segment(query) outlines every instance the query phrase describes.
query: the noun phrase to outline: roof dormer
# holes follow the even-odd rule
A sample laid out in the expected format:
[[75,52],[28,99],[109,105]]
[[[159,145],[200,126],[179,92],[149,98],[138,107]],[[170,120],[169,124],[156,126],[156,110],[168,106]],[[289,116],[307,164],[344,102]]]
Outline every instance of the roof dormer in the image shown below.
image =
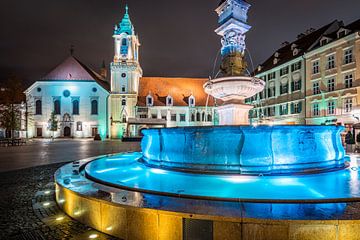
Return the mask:
[[299,53],[299,49],[298,48],[294,48],[293,51],[293,56],[297,56]]
[[153,96],[149,93],[149,95],[147,95],[146,100],[146,106],[151,107],[154,105],[154,100]]
[[337,37],[340,38],[344,37],[349,34],[350,30],[343,27],[341,27],[337,32]]
[[190,97],[189,95],[189,107],[195,107],[195,98],[192,94]]
[[292,51],[296,48],[297,48],[298,45],[294,43],[291,45],[291,49]]
[[173,97],[169,95],[166,97],[166,105],[169,106],[173,106]]
[[323,46],[329,43],[332,39],[328,37],[324,36],[320,39],[320,46]]

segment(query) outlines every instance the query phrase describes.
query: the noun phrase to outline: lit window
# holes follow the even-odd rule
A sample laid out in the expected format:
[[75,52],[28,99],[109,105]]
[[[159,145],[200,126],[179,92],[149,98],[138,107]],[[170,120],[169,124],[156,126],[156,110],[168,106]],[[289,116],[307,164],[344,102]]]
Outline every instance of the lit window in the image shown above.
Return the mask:
[[353,62],[353,51],[351,48],[344,51],[344,64],[349,64]]
[[313,116],[319,116],[320,114],[319,104],[318,103],[314,103],[312,106],[312,112]]
[[328,56],[327,63],[327,69],[331,69],[335,68],[335,55],[330,55],[332,56]]
[[78,127],[76,127],[77,131],[82,131],[82,122],[77,122],[76,126]]
[[344,105],[345,111],[346,113],[350,113],[352,111],[352,107],[353,103],[352,99],[346,99],[345,102],[345,107]]
[[35,109],[36,107],[35,111],[35,115],[42,115],[42,101],[40,100],[36,100],[35,105]]
[[327,84],[328,92],[335,91],[335,79],[333,78],[329,79],[328,80]]
[[92,100],[91,103],[91,115],[98,115],[98,101],[96,100]]
[[315,74],[318,74],[319,72],[319,61],[314,61],[313,64],[313,72],[311,73]]
[[313,85],[313,94],[316,95],[321,93],[320,88],[320,83],[318,82],[314,82]]
[[353,74],[347,74],[349,75],[345,75],[344,80],[345,84],[345,88],[351,88],[353,85]]
[[327,105],[327,114],[330,115],[334,115],[335,113],[335,101],[329,101]]

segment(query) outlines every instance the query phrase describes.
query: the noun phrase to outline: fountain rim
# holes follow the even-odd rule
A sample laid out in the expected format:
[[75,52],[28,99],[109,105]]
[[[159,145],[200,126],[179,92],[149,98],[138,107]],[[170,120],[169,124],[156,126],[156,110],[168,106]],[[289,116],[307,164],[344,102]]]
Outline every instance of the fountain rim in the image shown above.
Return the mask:
[[[102,157],[96,157],[87,162],[80,166],[79,171],[82,176],[89,180],[101,185],[127,191],[136,192],[155,195],[157,196],[170,197],[182,198],[207,201],[233,202],[252,203],[281,203],[288,204],[297,203],[301,204],[312,203],[343,203],[360,202],[360,197],[344,198],[338,198],[316,199],[302,199],[298,200],[294,199],[262,199],[240,198],[229,198],[206,196],[202,196],[187,194],[166,192],[126,186],[118,183],[117,184],[103,180],[97,178],[90,175],[86,170],[86,166],[94,161],[101,160]],[[111,156],[117,154],[110,154],[104,156]],[[347,168],[342,170],[350,169]],[[262,176],[265,177],[270,177],[268,176]]]
[[[209,79],[203,86],[203,88],[207,88],[209,85],[214,84],[220,83],[223,82],[252,82],[254,79],[257,80],[257,83],[260,83],[265,86],[265,81],[261,79],[256,77],[246,76],[227,76],[229,77],[224,77],[212,79]],[[239,81],[240,80],[242,81]]]

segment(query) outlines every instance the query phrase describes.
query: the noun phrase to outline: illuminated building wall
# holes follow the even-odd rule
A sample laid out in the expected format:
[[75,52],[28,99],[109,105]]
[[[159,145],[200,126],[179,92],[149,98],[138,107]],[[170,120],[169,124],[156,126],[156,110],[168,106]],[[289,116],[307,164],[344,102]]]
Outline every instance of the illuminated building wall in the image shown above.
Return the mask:
[[[25,91],[28,107],[28,137],[50,137],[54,135],[54,137],[70,137],[81,138],[92,137],[98,133],[102,139],[106,138],[108,134],[107,124],[108,92],[106,89],[107,83],[99,78],[94,72],[90,70],[76,59],[71,56],[41,80],[37,81]],[[58,122],[58,127],[57,131],[53,132],[49,130],[49,120],[53,111],[55,111]]]

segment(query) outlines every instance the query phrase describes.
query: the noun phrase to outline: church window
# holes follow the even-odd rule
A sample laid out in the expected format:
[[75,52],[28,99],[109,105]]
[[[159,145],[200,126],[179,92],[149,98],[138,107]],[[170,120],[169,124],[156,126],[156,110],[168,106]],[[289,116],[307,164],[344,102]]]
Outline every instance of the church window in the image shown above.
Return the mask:
[[122,106],[126,106],[126,99],[122,99]]
[[91,115],[97,115],[98,113],[98,101],[96,100],[92,100],[91,103]]
[[94,93],[97,92],[97,88],[95,87],[93,87],[92,90]]
[[123,78],[125,78],[127,76],[126,73],[122,73],[121,76]]
[[38,115],[42,115],[42,101],[40,100],[36,100],[35,105],[36,109],[35,110],[35,114]]
[[128,39],[124,38],[122,40],[122,46],[126,46],[127,44],[127,40]]
[[70,96],[70,91],[69,90],[65,90],[63,93],[63,96],[67,98],[68,97]]
[[72,103],[73,111],[73,115],[79,115],[79,100],[74,100]]
[[55,100],[54,103],[54,112],[56,115],[60,115],[61,113],[61,107],[60,100]]

